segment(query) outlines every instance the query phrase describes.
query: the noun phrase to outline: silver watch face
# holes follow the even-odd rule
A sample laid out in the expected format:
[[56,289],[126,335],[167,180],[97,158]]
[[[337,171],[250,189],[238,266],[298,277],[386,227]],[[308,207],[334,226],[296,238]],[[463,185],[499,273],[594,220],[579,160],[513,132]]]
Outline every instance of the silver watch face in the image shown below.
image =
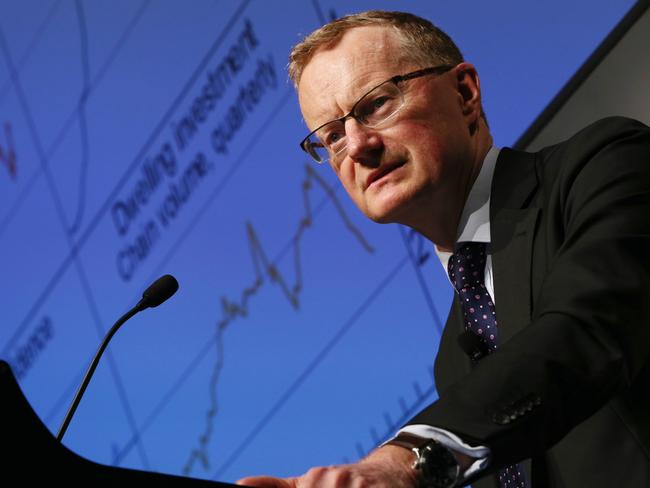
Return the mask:
[[431,441],[419,451],[419,455],[415,468],[419,472],[420,486],[430,488],[450,488],[454,486],[459,478],[459,466],[451,451],[435,441]]

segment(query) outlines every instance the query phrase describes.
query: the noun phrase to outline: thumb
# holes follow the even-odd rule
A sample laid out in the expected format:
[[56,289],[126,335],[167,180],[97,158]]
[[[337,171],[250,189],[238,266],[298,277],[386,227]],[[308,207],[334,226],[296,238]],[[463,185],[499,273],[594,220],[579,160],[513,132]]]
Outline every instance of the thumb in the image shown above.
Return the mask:
[[270,476],[254,476],[240,479],[235,483],[238,485],[260,488],[296,488],[297,484],[295,478],[289,478],[283,479]]

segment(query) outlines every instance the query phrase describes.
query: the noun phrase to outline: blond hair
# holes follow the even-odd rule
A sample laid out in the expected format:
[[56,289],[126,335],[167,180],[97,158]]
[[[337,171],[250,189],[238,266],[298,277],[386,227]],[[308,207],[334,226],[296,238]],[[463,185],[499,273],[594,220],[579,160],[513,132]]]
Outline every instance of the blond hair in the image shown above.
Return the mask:
[[404,48],[405,58],[423,66],[442,64],[457,65],[463,61],[463,57],[459,49],[449,36],[429,21],[425,19],[409,13],[389,11],[372,10],[342,17],[326,24],[314,31],[293,47],[289,57],[288,73],[291,79],[297,88],[304,68],[319,49],[334,47],[340,40],[345,32],[355,27],[370,26],[391,26],[399,33]]
[[[443,31],[428,20],[410,13],[393,11],[372,10],[345,16],[327,23],[314,31],[293,47],[289,56],[288,73],[297,90],[304,68],[319,49],[335,47],[347,30],[357,27],[368,26],[389,26],[394,28],[400,36],[404,53],[404,58],[423,67],[444,64],[454,66],[464,61],[461,51],[451,38]],[[489,126],[485,112],[481,103],[481,117],[487,126]]]

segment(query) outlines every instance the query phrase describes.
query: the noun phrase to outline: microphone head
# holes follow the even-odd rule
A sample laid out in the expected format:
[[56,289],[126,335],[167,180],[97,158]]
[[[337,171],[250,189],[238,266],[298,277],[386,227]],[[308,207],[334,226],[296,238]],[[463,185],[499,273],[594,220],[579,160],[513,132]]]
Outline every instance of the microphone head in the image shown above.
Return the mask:
[[179,286],[178,282],[172,275],[166,274],[158,279],[147,288],[143,293],[140,303],[143,309],[150,307],[156,307],[168,299],[178,290]]

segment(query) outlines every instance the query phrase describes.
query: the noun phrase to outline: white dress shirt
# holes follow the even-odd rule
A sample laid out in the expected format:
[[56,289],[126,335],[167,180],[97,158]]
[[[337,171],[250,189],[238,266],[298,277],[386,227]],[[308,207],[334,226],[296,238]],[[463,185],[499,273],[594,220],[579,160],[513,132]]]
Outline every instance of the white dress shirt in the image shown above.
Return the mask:
[[[458,228],[456,242],[483,242],[487,244],[487,253],[485,273],[485,284],[495,305],[496,299],[494,292],[490,244],[491,240],[489,215],[491,187],[496,162],[500,149],[492,146],[485,157],[480,171],[471,189],[462,212]],[[416,435],[422,437],[434,439],[447,448],[454,450],[477,459],[462,475],[462,480],[485,468],[489,464],[490,449],[484,446],[471,446],[462,441],[457,435],[446,430],[423,424],[413,424],[405,427],[399,431]],[[453,253],[439,250],[436,246],[436,252],[447,276],[447,264]]]

